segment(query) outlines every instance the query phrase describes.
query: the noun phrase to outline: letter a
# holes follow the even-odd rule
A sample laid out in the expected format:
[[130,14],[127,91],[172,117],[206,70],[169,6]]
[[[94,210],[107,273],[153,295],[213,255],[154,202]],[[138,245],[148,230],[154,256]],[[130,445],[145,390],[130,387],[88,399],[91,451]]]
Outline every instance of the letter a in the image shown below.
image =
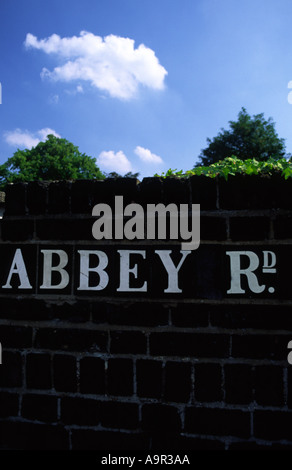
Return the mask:
[[12,263],[6,284],[1,287],[4,288],[12,288],[11,283],[10,285],[12,275],[14,274],[18,275],[20,280],[20,284],[17,288],[24,289],[32,289],[32,286],[30,285],[25,265],[22,254],[21,249],[16,249],[16,250]]

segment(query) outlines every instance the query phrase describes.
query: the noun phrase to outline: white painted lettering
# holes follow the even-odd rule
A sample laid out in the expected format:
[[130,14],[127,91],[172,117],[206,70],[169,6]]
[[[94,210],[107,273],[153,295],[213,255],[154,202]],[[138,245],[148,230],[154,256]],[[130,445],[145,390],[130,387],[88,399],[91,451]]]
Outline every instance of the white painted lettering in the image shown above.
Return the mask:
[[276,256],[274,252],[270,251],[263,251],[263,260],[264,258],[263,267],[263,272],[266,273],[276,273],[275,264],[276,266]]
[[[80,255],[80,281],[79,286],[77,290],[101,290],[105,288],[108,284],[109,280],[109,276],[104,270],[108,264],[108,257],[104,252],[96,250],[77,250]],[[89,286],[89,272],[94,272],[98,274],[99,278],[99,283],[94,286]],[[98,265],[94,267],[89,267],[90,255],[98,257]]]
[[120,285],[117,289],[117,291],[130,292],[147,292],[147,284],[146,280],[141,287],[130,287],[130,274],[133,274],[135,279],[137,279],[137,264],[134,265],[134,267],[130,268],[130,255],[135,254],[141,255],[145,260],[146,254],[145,250],[117,250],[120,255]]
[[[265,289],[265,285],[260,286],[257,277],[253,272],[259,267],[259,258],[254,252],[250,251],[230,251],[225,253],[230,257],[231,284],[230,288],[227,292],[227,294],[240,294],[245,292],[241,285],[241,276],[246,276],[249,288],[252,292],[257,293],[262,293]],[[249,258],[249,266],[244,269],[241,266],[241,257],[245,256]]]
[[[46,289],[64,289],[69,283],[69,276],[68,272],[64,268],[68,262],[68,257],[67,253],[63,250],[47,250],[45,249],[40,251],[44,254],[43,279],[43,283],[39,288]],[[59,284],[52,284],[52,272],[57,272],[61,278]],[[53,254],[56,254],[59,258],[59,264],[56,266],[52,266],[53,258]]]
[[12,276],[13,275],[15,274],[19,276],[20,284],[18,287],[20,289],[32,289],[32,287],[29,281],[27,272],[22,253],[20,248],[16,249],[8,277],[5,285],[1,286],[4,288],[12,288],[11,284],[10,284]]
[[186,258],[192,251],[185,251],[181,250],[182,257],[178,265],[175,266],[171,258],[172,250],[155,250],[155,252],[160,258],[168,274],[168,287],[163,292],[170,293],[178,293],[183,291],[178,287],[178,273],[183,263]]

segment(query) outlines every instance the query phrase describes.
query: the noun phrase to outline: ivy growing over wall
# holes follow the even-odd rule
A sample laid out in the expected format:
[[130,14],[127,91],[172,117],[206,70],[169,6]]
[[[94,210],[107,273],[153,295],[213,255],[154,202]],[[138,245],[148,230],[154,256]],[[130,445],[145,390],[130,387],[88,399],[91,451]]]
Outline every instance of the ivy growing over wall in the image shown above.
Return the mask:
[[227,180],[229,176],[238,174],[255,175],[270,175],[279,174],[286,179],[292,177],[292,162],[284,158],[278,159],[270,158],[265,161],[259,161],[255,159],[250,159],[242,160],[234,156],[226,158],[208,166],[199,166],[187,171],[174,169],[170,169],[166,172],[159,174],[156,173],[154,176],[162,178],[172,176],[186,178],[195,175],[204,175],[212,178],[217,177],[223,177]]

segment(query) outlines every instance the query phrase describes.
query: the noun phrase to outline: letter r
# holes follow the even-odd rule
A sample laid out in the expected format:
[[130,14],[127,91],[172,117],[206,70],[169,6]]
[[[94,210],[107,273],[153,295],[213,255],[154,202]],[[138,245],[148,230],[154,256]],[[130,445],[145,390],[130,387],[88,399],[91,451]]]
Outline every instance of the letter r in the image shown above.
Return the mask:
[[[248,283],[249,288],[252,292],[256,293],[260,293],[264,291],[265,285],[260,286],[257,277],[253,272],[259,267],[259,259],[257,255],[251,251],[230,251],[225,253],[230,257],[230,262],[231,284],[230,288],[227,292],[227,294],[238,294],[245,293],[241,286],[241,276],[246,276]],[[249,265],[246,269],[241,268],[241,257],[246,255],[249,259]]]

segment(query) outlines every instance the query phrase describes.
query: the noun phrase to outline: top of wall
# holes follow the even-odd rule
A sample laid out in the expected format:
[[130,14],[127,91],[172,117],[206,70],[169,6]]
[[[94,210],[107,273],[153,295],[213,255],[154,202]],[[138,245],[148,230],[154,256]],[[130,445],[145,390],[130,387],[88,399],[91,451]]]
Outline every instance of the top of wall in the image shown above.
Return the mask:
[[175,177],[160,178],[156,177],[147,177],[140,181],[133,178],[109,178],[105,180],[47,181],[7,184],[5,195],[0,193],[0,204],[5,202],[5,209],[4,216],[19,215],[62,214],[91,214],[93,206],[101,202],[113,205],[115,195],[124,196],[124,205],[131,203],[140,204],[144,207],[151,203],[200,204],[201,210],[276,209],[292,209],[292,179],[285,179],[279,175],[269,176],[243,175],[229,176],[228,180],[196,175],[186,179]]

